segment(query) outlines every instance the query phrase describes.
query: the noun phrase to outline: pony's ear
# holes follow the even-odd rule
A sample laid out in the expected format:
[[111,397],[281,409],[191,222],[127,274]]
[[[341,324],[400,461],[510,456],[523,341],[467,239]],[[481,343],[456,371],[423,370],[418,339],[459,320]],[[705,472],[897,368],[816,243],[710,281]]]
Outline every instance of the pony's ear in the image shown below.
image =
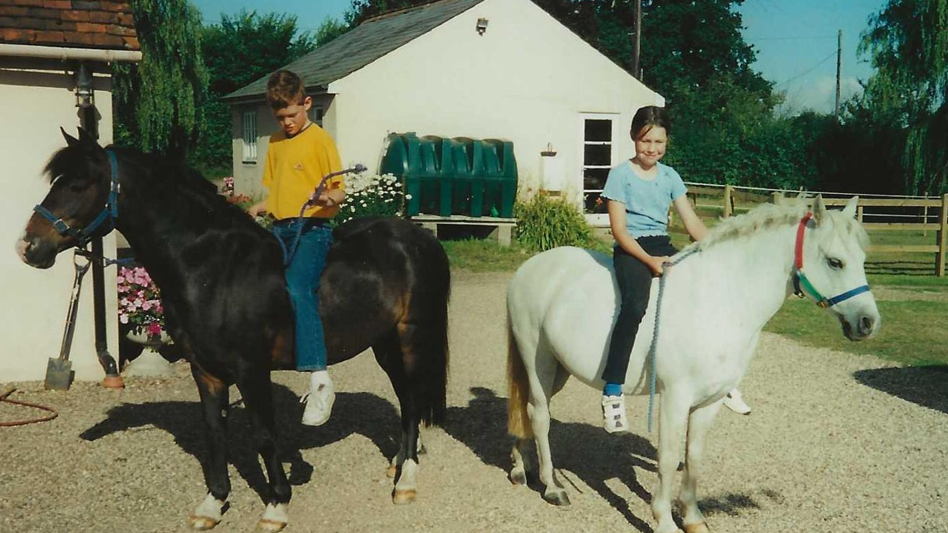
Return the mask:
[[97,142],[93,136],[82,127],[78,127],[79,139],[83,145],[88,146],[99,146]]
[[842,212],[844,216],[851,218],[855,218],[857,213],[857,209],[859,198],[858,196],[853,196],[847,203]]
[[821,194],[816,194],[818,195],[814,198],[812,210],[814,220],[815,220],[818,225],[822,223],[826,210]]
[[[70,135],[61,127],[60,129],[64,138],[66,140],[68,147],[76,147],[81,144],[80,140]],[[82,131],[80,127],[80,132]]]

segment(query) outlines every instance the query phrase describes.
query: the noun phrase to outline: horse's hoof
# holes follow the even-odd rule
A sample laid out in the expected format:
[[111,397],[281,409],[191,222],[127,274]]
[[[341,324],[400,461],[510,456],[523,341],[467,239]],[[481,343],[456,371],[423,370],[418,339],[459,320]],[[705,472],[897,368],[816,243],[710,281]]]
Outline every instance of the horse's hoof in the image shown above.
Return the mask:
[[254,533],[277,533],[283,530],[287,525],[287,523],[281,521],[265,519],[260,519]]
[[711,533],[705,522],[697,523],[688,525],[684,525],[685,533]]
[[397,474],[398,467],[394,465],[390,465],[387,469],[386,472],[386,476],[391,479],[395,478]]
[[192,529],[196,531],[204,531],[213,529],[220,521],[209,517],[191,515],[189,518],[189,523]]
[[569,506],[571,503],[566,491],[561,492],[556,492],[548,493],[543,496],[544,500],[551,504],[558,506]]
[[512,484],[517,485],[527,485],[527,480],[525,471],[520,470],[518,471],[510,471],[509,478]]
[[406,489],[404,490],[396,489],[393,494],[393,503],[397,505],[402,505],[411,503],[415,501],[416,497],[416,490],[412,489]]

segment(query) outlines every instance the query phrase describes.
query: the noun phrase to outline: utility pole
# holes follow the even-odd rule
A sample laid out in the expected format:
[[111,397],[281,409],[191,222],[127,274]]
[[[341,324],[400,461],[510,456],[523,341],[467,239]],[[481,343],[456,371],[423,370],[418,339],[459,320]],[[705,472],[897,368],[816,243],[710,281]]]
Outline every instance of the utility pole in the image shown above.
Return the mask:
[[634,31],[633,52],[631,69],[634,77],[641,79],[640,67],[641,19],[641,0],[632,0],[635,1],[634,17]]
[[836,79],[835,108],[834,117],[837,122],[839,121],[840,98],[841,88],[841,57],[842,35],[842,31],[841,28],[838,32],[837,58]]

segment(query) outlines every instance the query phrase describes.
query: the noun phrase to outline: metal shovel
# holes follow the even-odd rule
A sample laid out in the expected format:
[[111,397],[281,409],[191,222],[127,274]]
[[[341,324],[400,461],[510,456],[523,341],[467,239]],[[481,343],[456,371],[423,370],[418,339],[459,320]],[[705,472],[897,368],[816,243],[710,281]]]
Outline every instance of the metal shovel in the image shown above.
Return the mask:
[[73,380],[74,373],[71,369],[71,362],[69,356],[75,328],[82,278],[91,265],[91,261],[85,259],[85,264],[80,264],[80,254],[76,253],[74,257],[75,273],[74,283],[66,319],[64,334],[59,356],[58,358],[49,358],[45,381],[45,390],[68,390]]

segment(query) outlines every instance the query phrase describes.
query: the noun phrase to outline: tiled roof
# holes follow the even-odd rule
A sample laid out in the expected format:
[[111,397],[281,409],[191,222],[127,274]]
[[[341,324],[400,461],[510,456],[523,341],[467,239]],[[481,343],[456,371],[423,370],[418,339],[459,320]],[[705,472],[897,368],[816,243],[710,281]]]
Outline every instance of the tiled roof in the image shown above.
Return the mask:
[[18,44],[82,48],[140,50],[131,9],[126,0],[104,1],[80,0],[0,0],[0,44]]
[[[284,67],[300,75],[308,88],[326,88],[330,83],[346,76],[426,33],[482,2],[484,0],[441,0],[441,1],[412,8],[367,20],[359,26]],[[226,99],[236,99],[264,95],[268,76],[265,76],[226,96]]]

